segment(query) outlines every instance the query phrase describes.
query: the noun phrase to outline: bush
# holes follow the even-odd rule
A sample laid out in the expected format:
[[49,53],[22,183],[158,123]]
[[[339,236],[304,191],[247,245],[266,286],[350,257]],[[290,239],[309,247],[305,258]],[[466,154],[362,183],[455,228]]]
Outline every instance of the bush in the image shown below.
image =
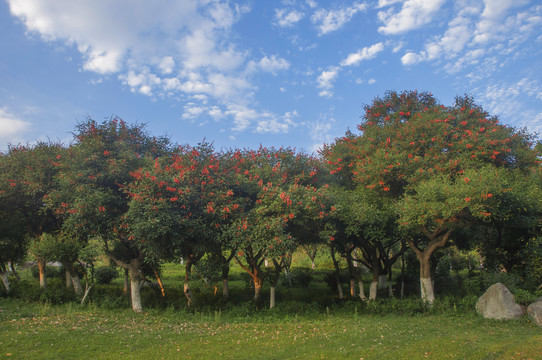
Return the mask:
[[54,279],[47,283],[46,289],[39,290],[41,291],[39,301],[42,302],[47,302],[51,304],[62,304],[78,300],[77,299],[73,289],[67,288],[64,281],[60,279]]
[[517,275],[512,273],[500,272],[492,272],[486,271],[481,273],[477,276],[475,276],[465,279],[464,283],[464,287],[467,293],[470,294],[479,296],[483,294],[490,286],[497,283],[501,283],[507,287],[514,294],[519,288],[521,282],[521,278]]
[[[324,280],[329,288],[335,291],[337,288],[337,282],[335,276],[335,271],[330,271],[325,273]],[[343,284],[348,283],[349,279],[349,275],[345,274],[347,273],[343,271],[340,274],[340,280],[341,284]]]
[[109,284],[115,279],[118,277],[118,272],[116,269],[106,266],[102,266],[104,267],[99,267],[95,269],[94,273],[94,277],[95,281],[99,284]]
[[306,268],[298,268],[290,272],[293,284],[303,288],[307,288],[309,284],[313,279],[313,276],[310,269]]

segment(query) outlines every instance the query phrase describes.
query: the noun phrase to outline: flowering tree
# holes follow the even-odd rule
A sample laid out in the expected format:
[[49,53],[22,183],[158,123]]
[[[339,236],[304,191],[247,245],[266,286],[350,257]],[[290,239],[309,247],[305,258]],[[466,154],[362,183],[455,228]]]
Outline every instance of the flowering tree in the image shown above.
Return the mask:
[[[9,244],[5,246],[11,249],[5,253],[9,262],[21,257],[21,253],[26,247],[25,237],[30,237],[34,243],[41,241],[43,233],[51,233],[60,229],[62,222],[56,213],[45,205],[48,196],[56,188],[55,177],[59,170],[59,162],[65,150],[61,144],[40,142],[33,146],[21,146],[11,147],[8,152],[3,158],[2,187],[1,199],[7,201],[2,205],[6,206],[5,211],[9,213],[1,222],[10,229],[3,239]],[[48,252],[41,252],[36,258],[39,268],[40,286],[45,289],[46,281],[45,266]],[[37,244],[34,249],[41,248]]]
[[[238,156],[244,159],[238,170],[239,177],[236,183],[240,185],[242,213],[236,222],[237,230],[233,243],[239,250],[235,260],[252,278],[254,286],[254,300],[259,301],[264,278],[268,277],[271,286],[270,299],[270,306],[275,307],[275,290],[280,271],[288,267],[290,254],[298,245],[295,236],[300,234],[299,228],[310,228],[309,219],[326,217],[329,210],[322,200],[323,192],[313,187],[319,166],[316,160],[303,154],[295,154],[291,149],[273,149],[261,148],[257,151],[246,151]],[[266,259],[274,265],[267,272],[263,266]]]
[[118,265],[129,271],[131,286],[132,307],[134,311],[141,311],[140,284],[141,271],[145,260],[152,261],[140,246],[140,239],[133,238],[130,234],[125,217],[128,210],[129,197],[124,190],[132,179],[130,172],[138,169],[151,159],[167,153],[168,140],[164,138],[153,138],[146,134],[142,126],[128,124],[117,118],[99,124],[91,119],[77,126],[75,134],[76,142],[71,146],[62,163],[62,171],[58,174],[59,190],[51,195],[49,206],[60,216],[64,217],[64,229],[84,243],[91,237],[99,236],[102,240],[107,255]]
[[[232,249],[228,248],[228,233],[236,215],[241,209],[235,198],[232,183],[228,180],[231,169],[231,162],[223,161],[223,157],[215,153],[210,144],[202,143],[195,147],[186,146],[180,147],[170,156],[159,158],[151,165],[131,173],[135,180],[127,190],[132,198],[128,215],[129,230],[132,236],[141,238],[146,247],[153,247],[146,250],[157,253],[161,251],[160,259],[182,258],[185,260],[185,272],[184,291],[190,307],[194,300],[189,284],[191,268],[207,253],[218,259],[224,278],[224,295],[228,296],[227,278]],[[224,256],[223,252],[229,250],[230,255]]]
[[[459,97],[450,109],[440,105],[430,94],[414,92],[389,92],[382,98],[377,98],[365,108],[364,118],[359,128],[362,132],[361,136],[340,139],[339,143],[350,150],[351,156],[347,163],[329,153],[329,163],[335,167],[334,171],[339,172],[346,168],[352,169],[353,180],[359,185],[372,190],[397,203],[400,216],[400,225],[412,233],[408,242],[420,261],[420,274],[422,298],[430,303],[434,300],[431,272],[431,255],[448,242],[455,227],[474,214],[480,215],[481,210],[474,207],[474,202],[464,201],[470,194],[451,191],[450,198],[444,197],[443,191],[438,192],[425,191],[429,188],[435,191],[439,184],[446,184],[458,190],[465,189],[459,186],[468,170],[475,170],[482,173],[489,167],[503,169],[518,173],[517,177],[524,175],[537,161],[531,146],[531,135],[502,125],[468,97]],[[407,221],[417,208],[412,205],[417,201],[422,208],[426,204],[432,203],[448,209],[444,214],[427,205],[425,213],[419,215],[424,221]],[[497,213],[486,211],[482,216],[495,217]],[[461,207],[457,204],[448,204],[448,202],[463,202]],[[489,196],[484,200],[492,201]],[[434,197],[429,201],[430,193]]]

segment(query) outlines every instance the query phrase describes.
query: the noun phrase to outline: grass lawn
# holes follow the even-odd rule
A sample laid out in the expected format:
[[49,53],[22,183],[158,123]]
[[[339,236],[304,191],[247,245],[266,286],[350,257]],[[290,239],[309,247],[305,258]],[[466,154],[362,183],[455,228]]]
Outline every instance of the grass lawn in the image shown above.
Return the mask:
[[249,316],[236,313],[195,313],[179,310],[150,310],[141,314],[119,309],[109,310],[90,305],[85,307],[74,304],[54,306],[9,299],[0,299],[0,359],[90,359],[131,358],[140,359],[382,359],[542,359],[542,329],[525,319],[507,322],[486,320],[473,315],[428,315],[410,316],[392,315],[382,316],[330,311],[309,316],[286,315],[278,311],[265,309]]

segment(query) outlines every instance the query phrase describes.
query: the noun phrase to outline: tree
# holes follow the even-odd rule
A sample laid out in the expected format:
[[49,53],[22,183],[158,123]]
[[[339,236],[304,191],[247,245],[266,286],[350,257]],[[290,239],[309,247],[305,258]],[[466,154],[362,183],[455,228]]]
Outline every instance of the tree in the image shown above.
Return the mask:
[[185,266],[184,292],[190,306],[194,300],[189,284],[192,267],[207,253],[216,258],[226,280],[224,292],[227,296],[227,276],[232,255],[227,258],[223,256],[228,237],[228,230],[236,213],[240,211],[239,205],[235,203],[234,193],[228,178],[231,168],[213,149],[210,144],[202,143],[195,147],[186,146],[180,147],[170,156],[156,159],[153,165],[145,167],[131,174],[136,179],[127,190],[132,198],[127,219],[131,235],[145,240],[141,243],[147,248],[146,253],[154,253],[161,259],[183,258]]
[[[7,154],[2,158],[3,171],[1,176],[2,198],[2,207],[6,214],[1,223],[5,226],[7,231],[2,241],[9,250],[5,252],[6,260],[12,263],[21,258],[30,238],[35,243],[45,238],[44,234],[57,231],[61,228],[62,222],[58,214],[46,206],[47,197],[56,188],[55,177],[59,170],[59,162],[65,150],[61,144],[48,142],[39,142],[33,146],[20,146],[10,147]],[[46,256],[50,252],[44,250],[48,245],[41,246],[34,244],[33,250],[41,248],[37,258],[40,271],[40,286],[45,289],[46,283],[45,264],[47,260]]]
[[62,163],[62,170],[58,177],[59,191],[53,194],[48,205],[64,217],[64,229],[72,234],[80,241],[85,242],[92,237],[99,236],[102,240],[106,253],[115,263],[129,272],[131,287],[132,309],[137,312],[142,310],[140,291],[141,272],[147,255],[139,245],[141,240],[131,237],[125,217],[128,210],[130,198],[124,189],[133,179],[130,173],[140,168],[153,159],[167,153],[169,144],[167,138],[157,138],[149,136],[142,125],[130,125],[116,117],[100,124],[91,119],[78,125],[75,132],[75,141]]
[[[254,286],[254,300],[259,301],[264,278],[268,278],[271,286],[270,297],[270,306],[274,308],[276,287],[280,271],[288,268],[290,254],[299,244],[294,236],[300,234],[302,229],[309,229],[309,235],[318,233],[317,229],[311,227],[316,224],[312,219],[328,216],[329,209],[322,199],[326,190],[315,188],[312,184],[316,183],[319,166],[317,160],[302,154],[295,154],[291,149],[272,149],[261,148],[257,151],[248,151],[238,155],[244,159],[238,172],[239,176],[236,183],[240,185],[240,189],[242,212],[236,223],[237,231],[233,243],[239,250],[234,260],[251,276]],[[267,270],[262,266],[267,259],[274,265]]]
[[10,269],[14,269],[14,265],[26,255],[28,244],[27,230],[24,215],[25,205],[20,186],[18,186],[12,177],[13,171],[11,162],[12,158],[4,154],[0,154],[0,253],[0,275],[6,291],[9,294],[11,290],[9,281]]
[[[420,261],[420,277],[422,298],[431,304],[434,298],[431,273],[431,257],[436,250],[444,246],[450,240],[454,228],[469,218],[484,216],[481,204],[477,209],[474,202],[465,202],[471,195],[460,184],[465,181],[467,171],[477,171],[479,176],[491,169],[500,169],[517,174],[515,178],[523,177],[536,162],[531,142],[532,136],[524,131],[501,125],[496,117],[492,117],[468,96],[456,98],[455,104],[448,108],[439,104],[431,94],[414,92],[389,92],[382,98],[375,98],[371,104],[365,106],[365,115],[359,128],[363,133],[357,137],[345,137],[338,142],[348,149],[351,157],[346,164],[334,155],[331,147],[327,152],[330,164],[334,166],[336,172],[351,168],[354,181],[360,186],[364,186],[397,203],[401,218],[400,225],[412,232],[408,242]],[[409,212],[418,214],[418,222],[411,222]],[[415,204],[425,209],[423,213],[413,210]],[[447,185],[450,191],[444,191],[443,184]],[[439,210],[435,209],[434,204],[438,204]]]

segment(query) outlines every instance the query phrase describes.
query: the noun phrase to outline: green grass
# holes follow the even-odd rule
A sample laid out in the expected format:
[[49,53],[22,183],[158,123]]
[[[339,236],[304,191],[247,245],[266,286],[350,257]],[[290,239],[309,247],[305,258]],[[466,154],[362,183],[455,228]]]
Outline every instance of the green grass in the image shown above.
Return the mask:
[[[432,308],[426,308],[417,295],[403,299],[388,298],[387,289],[381,292],[376,302],[366,303],[356,299],[338,300],[336,290],[325,283],[326,272],[332,271],[326,258],[322,256],[308,286],[286,286],[284,278],[277,288],[277,309],[268,309],[269,295],[268,282],[264,287],[261,304],[254,304],[244,273],[238,266],[233,265],[230,274],[230,298],[226,300],[219,294],[215,296],[212,288],[196,280],[191,283],[197,298],[196,306],[188,311],[182,290],[183,266],[179,264],[164,264],[162,278],[166,288],[166,297],[161,297],[158,289],[146,287],[142,291],[144,313],[136,314],[131,311],[129,295],[122,294],[123,278],[119,277],[109,285],[95,285],[89,303],[83,307],[76,302],[55,305],[45,302],[37,283],[28,270],[21,272],[22,282],[17,288],[19,298],[0,298],[0,359],[73,359],[86,358],[107,359],[120,358],[149,359],[422,359],[542,359],[542,330],[526,318],[509,322],[485,320],[474,314],[475,295],[456,297],[439,295]],[[62,278],[50,283],[50,294],[66,291]],[[294,273],[309,263],[298,253]],[[367,287],[371,275],[363,274]],[[344,285],[345,296],[349,289]]]
[[333,309],[308,316],[285,314],[279,310],[262,310],[244,316],[234,311],[195,313],[182,310],[153,310],[137,315],[128,310],[110,310],[72,304],[57,306],[24,302],[12,299],[0,299],[0,358],[29,359],[129,358],[140,359],[218,359],[425,359],[542,359],[542,330],[525,319],[507,322],[486,320],[473,315],[450,316],[446,315],[394,316],[365,315]]

